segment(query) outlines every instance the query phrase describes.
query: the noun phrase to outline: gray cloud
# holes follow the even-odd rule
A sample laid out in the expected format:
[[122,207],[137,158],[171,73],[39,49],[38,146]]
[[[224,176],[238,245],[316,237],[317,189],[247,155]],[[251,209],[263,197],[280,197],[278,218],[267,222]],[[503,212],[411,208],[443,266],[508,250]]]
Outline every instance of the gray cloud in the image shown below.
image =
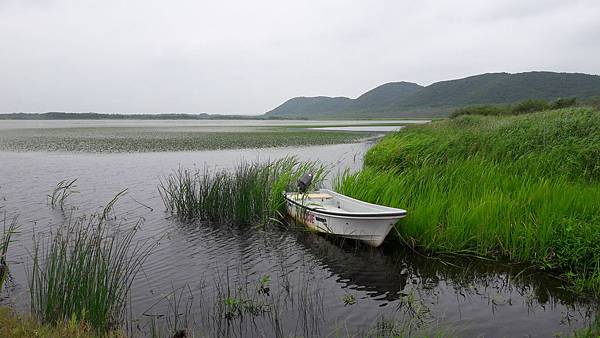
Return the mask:
[[309,95],[355,96],[383,82],[406,80],[423,84],[485,72],[543,70],[600,73],[600,46],[597,39],[600,33],[600,3],[594,0],[552,1],[499,0],[495,1],[319,1],[313,0],[292,2],[271,0],[239,1],[79,0],[0,0],[0,111],[51,111],[161,112],[165,111],[256,114],[270,109],[292,96]]

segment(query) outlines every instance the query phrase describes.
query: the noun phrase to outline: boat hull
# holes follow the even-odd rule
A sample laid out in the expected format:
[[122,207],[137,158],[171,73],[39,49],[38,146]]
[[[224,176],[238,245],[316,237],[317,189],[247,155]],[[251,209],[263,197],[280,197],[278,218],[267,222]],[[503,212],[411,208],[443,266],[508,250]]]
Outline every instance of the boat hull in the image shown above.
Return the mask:
[[403,215],[385,215],[381,216],[375,215],[368,216],[362,215],[358,216],[346,215],[333,215],[325,210],[321,211],[306,207],[294,200],[286,196],[287,211],[290,216],[310,229],[318,232],[325,233],[356,240],[361,241],[371,246],[376,247],[380,246],[394,225]]

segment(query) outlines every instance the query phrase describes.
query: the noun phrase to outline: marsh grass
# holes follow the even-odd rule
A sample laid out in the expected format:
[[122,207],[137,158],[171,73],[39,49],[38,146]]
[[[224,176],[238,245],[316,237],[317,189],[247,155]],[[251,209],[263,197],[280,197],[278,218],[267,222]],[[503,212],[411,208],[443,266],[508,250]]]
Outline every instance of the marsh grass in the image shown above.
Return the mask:
[[184,220],[198,220],[245,225],[263,225],[282,218],[285,204],[283,194],[287,190],[295,190],[297,180],[306,173],[314,174],[313,186],[319,185],[324,179],[326,172],[326,167],[316,162],[300,162],[294,158],[289,157],[279,160],[265,163],[249,162],[241,163],[231,171],[211,171],[207,169],[203,171],[194,171],[181,168],[162,180],[158,188],[166,209],[171,213]]
[[342,193],[370,202],[408,209],[408,216],[396,226],[402,242],[429,252],[464,253],[489,257],[507,257],[514,261],[531,263],[538,267],[558,272],[579,290],[593,290],[600,293],[600,187],[600,112],[587,109],[566,109],[509,117],[462,116],[452,120],[435,122],[427,126],[412,127],[386,137],[366,155],[366,167],[359,173],[347,173],[338,178],[336,188]]
[[107,333],[119,329],[124,321],[126,300],[133,281],[155,244],[147,242],[135,242],[134,237],[140,225],[140,221],[129,228],[110,224],[105,217],[106,212],[89,216],[72,217],[52,233],[46,235],[34,234],[32,258],[33,262],[29,275],[30,300],[32,315],[43,324],[61,325],[72,320],[90,325],[93,330],[99,333]]
[[41,324],[33,318],[17,314],[14,310],[6,307],[0,307],[0,337],[23,338],[39,337],[40,338],[55,338],[60,337],[75,338],[123,338],[126,336],[120,332],[113,332],[106,334],[98,334],[84,323],[80,323],[72,320],[62,325],[47,325]]
[[62,211],[64,211],[65,201],[71,196],[80,192],[74,190],[78,187],[75,184],[78,178],[71,180],[61,180],[53,190],[51,194],[47,195],[48,203],[53,209],[58,207]]
[[6,213],[4,213],[3,222],[3,229],[2,233],[0,237],[0,293],[1,291],[5,280],[8,275],[8,264],[6,259],[8,250],[10,244],[14,242],[13,236],[17,233],[18,226],[17,223],[17,218],[16,216],[9,220],[8,221]]

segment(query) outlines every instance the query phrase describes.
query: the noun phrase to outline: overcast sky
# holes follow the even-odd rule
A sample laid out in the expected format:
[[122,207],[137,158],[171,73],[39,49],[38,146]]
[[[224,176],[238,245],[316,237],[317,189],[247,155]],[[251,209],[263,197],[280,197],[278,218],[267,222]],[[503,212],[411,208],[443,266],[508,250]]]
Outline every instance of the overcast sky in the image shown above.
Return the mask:
[[440,1],[247,0],[243,1],[211,0],[0,0],[0,112],[88,111],[133,113],[140,112],[200,112],[234,114],[258,114],[270,110],[291,97],[324,95],[356,97],[365,91],[383,83],[404,80],[426,85],[433,82],[487,72],[544,70],[600,74],[600,0],[529,1],[525,0],[470,1],[462,0]]

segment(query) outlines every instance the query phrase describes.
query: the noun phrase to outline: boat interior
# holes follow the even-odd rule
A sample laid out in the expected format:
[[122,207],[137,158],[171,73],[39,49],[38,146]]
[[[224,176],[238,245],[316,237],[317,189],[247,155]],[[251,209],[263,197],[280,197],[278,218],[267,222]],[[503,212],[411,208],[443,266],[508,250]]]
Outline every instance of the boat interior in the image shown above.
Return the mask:
[[384,212],[397,211],[397,209],[390,208],[383,206],[376,205],[356,200],[336,193],[331,191],[326,190],[324,191],[320,191],[308,193],[293,193],[288,195],[288,197],[308,207],[318,209],[320,208],[332,211],[340,212],[359,213],[379,213]]

